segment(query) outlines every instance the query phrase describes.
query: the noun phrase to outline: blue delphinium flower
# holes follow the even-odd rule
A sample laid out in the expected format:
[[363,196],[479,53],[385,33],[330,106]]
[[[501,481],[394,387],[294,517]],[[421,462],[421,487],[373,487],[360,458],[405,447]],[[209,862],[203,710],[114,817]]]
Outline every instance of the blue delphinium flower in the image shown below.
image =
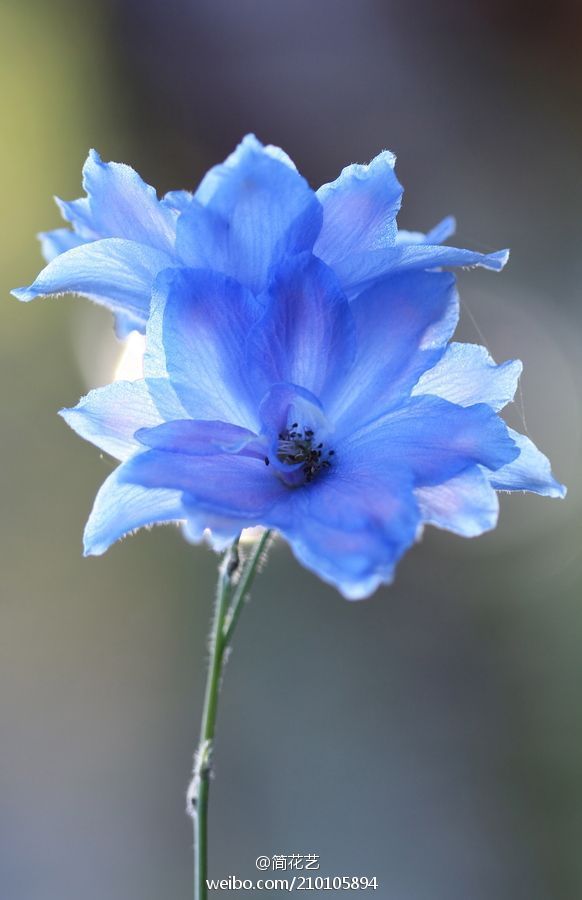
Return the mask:
[[212,268],[169,268],[156,278],[146,336],[145,379],[118,383],[91,392],[76,408],[62,412],[75,431],[122,462],[101,487],[85,532],[85,553],[100,554],[125,533],[154,522],[182,520],[187,537],[196,541],[209,533],[215,546],[223,546],[248,525],[274,528],[288,541],[299,561],[350,598],[362,598],[392,579],[396,563],[429,523],[469,537],[495,527],[498,513],[496,490],[528,490],[554,497],[564,496],[545,458],[526,437],[509,429],[497,413],[513,397],[522,365],[516,360],[497,366],[483,347],[449,342],[458,320],[458,302],[453,275],[444,272],[400,271],[376,278],[351,300],[336,271],[308,250],[285,257],[273,268],[264,291],[248,285],[253,258],[237,280]]
[[349,165],[334,182],[313,191],[283,150],[262,144],[249,134],[225,163],[210,169],[195,192],[175,191],[160,199],[129,166],[102,162],[98,154],[92,150],[83,169],[83,182],[87,197],[71,202],[56,201],[73,230],[63,228],[40,235],[44,254],[49,263],[31,286],[13,292],[25,302],[37,296],[72,292],[84,295],[114,310],[119,334],[145,329],[155,277],[164,269],[186,267],[211,269],[234,278],[257,296],[267,288],[273,270],[286,256],[309,251],[333,269],[348,300],[385,275],[412,269],[477,265],[500,270],[508,255],[503,251],[489,255],[440,245],[454,232],[454,221],[449,217],[427,234],[399,232],[395,223],[403,192],[394,172],[395,157],[385,150],[368,165]]

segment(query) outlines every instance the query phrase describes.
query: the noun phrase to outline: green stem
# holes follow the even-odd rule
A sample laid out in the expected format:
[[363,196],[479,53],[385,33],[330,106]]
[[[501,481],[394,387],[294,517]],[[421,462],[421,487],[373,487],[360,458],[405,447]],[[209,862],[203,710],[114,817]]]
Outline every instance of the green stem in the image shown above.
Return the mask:
[[195,756],[193,776],[188,792],[188,812],[192,816],[194,829],[194,900],[207,900],[207,832],[209,791],[212,768],[212,756],[219,695],[226,654],[243,605],[269,540],[270,533],[266,531],[261,537],[247,560],[239,577],[235,581],[239,567],[239,537],[235,540],[223,559],[220,569],[210,647],[210,660],[206,685],[199,745]]

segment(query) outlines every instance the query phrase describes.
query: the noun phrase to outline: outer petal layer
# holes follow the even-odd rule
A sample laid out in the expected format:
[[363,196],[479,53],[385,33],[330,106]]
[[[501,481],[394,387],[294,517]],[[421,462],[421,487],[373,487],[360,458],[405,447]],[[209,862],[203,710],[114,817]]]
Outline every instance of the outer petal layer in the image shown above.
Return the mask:
[[376,469],[392,468],[409,470],[413,476],[415,487],[441,484],[478,463],[494,471],[515,459],[519,452],[504,423],[485,403],[467,407],[461,407],[436,397],[424,396],[414,398],[406,405],[389,413],[381,419],[373,421],[354,435],[349,442],[349,452],[364,465],[375,459]]
[[459,405],[468,406],[477,403],[486,403],[494,409],[499,410],[513,400],[522,367],[520,360],[512,360],[497,366],[484,346],[469,344],[453,343],[448,348],[443,358],[420,378],[413,391],[417,395],[427,394],[436,395]]
[[162,204],[158,199],[154,188],[146,184],[130,166],[117,163],[103,163],[96,150],[91,150],[83,169],[83,185],[88,197],[70,202],[58,201],[63,215],[73,226],[78,235],[87,240],[102,238],[122,238],[153,247],[171,253],[174,245],[176,214],[170,206]]
[[474,537],[494,528],[497,524],[499,504],[496,492],[491,486],[487,473],[478,467],[473,467],[444,483],[434,486],[420,488],[415,491],[422,518],[424,522],[455,533],[464,537]]
[[323,208],[323,224],[313,252],[330,266],[335,267],[337,263],[355,254],[393,245],[397,234],[396,217],[400,207],[403,190],[394,173],[395,156],[385,150],[368,165],[351,165],[345,168],[335,182],[323,185],[316,193]]
[[141,244],[119,239],[105,239],[78,246],[56,257],[44,268],[31,286],[13,291],[14,296],[23,301],[29,301],[38,296],[71,292],[85,295],[114,310],[127,312],[144,325],[148,315],[152,285],[158,273],[172,264],[172,260],[166,253]]
[[501,270],[507,261],[509,254],[506,250],[488,254],[484,254],[466,250],[443,246],[418,243],[410,243],[354,254],[338,261],[333,267],[344,289],[350,298],[355,296],[376,279],[392,273],[413,269],[430,269],[454,267],[468,267],[479,266],[496,271]]
[[167,490],[153,490],[125,482],[123,477],[126,464],[118,467],[105,481],[98,493],[84,533],[84,555],[101,555],[115,542],[127,534],[145,526],[183,519],[185,514],[181,502],[181,496],[179,492]]
[[258,294],[266,285],[270,268],[286,255],[311,250],[320,228],[322,212],[314,193],[286,156],[275,148],[263,147],[254,136],[248,135],[226,162],[214,168],[205,176],[191,203],[181,214],[177,228],[177,252],[186,265],[196,268],[209,268],[233,277]]
[[509,491],[529,491],[545,496],[556,498],[563,498],[566,494],[566,487],[558,482],[552,474],[550,462],[545,455],[540,452],[529,438],[508,428],[509,433],[520,452],[517,458],[489,475],[490,481],[493,487],[498,490]]

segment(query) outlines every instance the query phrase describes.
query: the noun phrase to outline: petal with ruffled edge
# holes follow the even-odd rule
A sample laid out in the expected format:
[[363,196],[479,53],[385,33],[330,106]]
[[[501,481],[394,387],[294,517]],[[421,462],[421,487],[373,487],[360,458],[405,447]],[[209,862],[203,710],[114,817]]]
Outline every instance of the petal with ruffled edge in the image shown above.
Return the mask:
[[126,463],[119,466],[104,482],[97,495],[84,532],[84,555],[102,555],[116,541],[141,527],[183,520],[185,516],[179,491],[159,489],[154,490],[125,482],[123,478]]
[[348,297],[352,299],[374,280],[391,273],[414,269],[433,269],[453,267],[472,267],[479,266],[495,271],[500,271],[507,261],[510,252],[505,250],[487,254],[445,246],[420,243],[402,243],[394,246],[351,255],[337,261],[334,265],[334,269]]
[[478,403],[486,403],[496,411],[500,410],[513,400],[522,368],[522,363],[518,360],[511,360],[497,366],[485,347],[478,345],[458,343],[452,343],[440,361],[422,376],[412,391],[414,395],[428,394],[437,396],[463,406],[467,406]]
[[91,150],[83,168],[83,187],[88,197],[69,202],[58,200],[58,204],[65,219],[71,223],[79,236],[88,240],[103,238],[121,238],[151,246],[169,253],[173,250],[176,228],[176,212],[170,206],[159,201],[155,189],[145,183],[132,168],[124,164],[103,162],[96,150]]
[[308,253],[285,260],[277,269],[267,295],[265,313],[251,333],[248,342],[248,368],[258,395],[262,396],[274,382],[290,382],[312,392],[324,402],[328,391],[335,390],[344,379],[352,363],[355,352],[355,329],[349,305],[332,271],[316,257]]
[[456,229],[456,219],[452,216],[447,216],[442,220],[427,233],[419,232],[415,232],[399,229],[396,238],[396,244],[439,244],[445,241],[455,233]]
[[554,478],[549,460],[534,444],[529,438],[511,429],[507,429],[520,452],[518,457],[493,473],[489,473],[490,482],[495,489],[505,491],[527,491],[554,498],[562,498],[566,496],[567,489]]
[[381,280],[357,297],[350,306],[356,324],[357,346],[356,360],[349,377],[338,392],[336,401],[330,412],[335,418],[356,422],[361,420],[362,410],[368,418],[371,410],[382,410],[408,396],[421,375],[438,361],[444,351],[444,346],[456,324],[458,304],[454,278],[450,273],[407,272]]
[[146,377],[168,376],[174,391],[187,414],[175,417],[219,420],[255,430],[257,424],[258,400],[249,393],[245,349],[245,338],[259,317],[260,308],[252,294],[236,281],[221,274],[205,270],[173,269],[161,274],[156,283],[152,299],[152,312],[148,322],[144,366]]
[[368,166],[355,164],[345,167],[336,181],[322,186],[317,192],[317,197],[323,208],[323,225],[314,248],[314,253],[333,268],[341,261],[353,255],[394,244],[397,232],[396,217],[400,207],[403,190],[394,173],[395,156],[387,150],[374,158]]
[[194,268],[208,268],[232,276],[256,293],[265,288],[270,268],[286,255],[311,250],[321,226],[321,207],[313,191],[282,152],[262,145],[254,136],[248,135],[224,164],[212,168],[202,180],[191,204],[184,209],[178,221],[176,246],[178,254],[185,264]]
[[109,308],[129,314],[144,327],[148,316],[153,282],[159,272],[172,264],[171,257],[159,250],[130,241],[118,239],[104,239],[78,246],[56,257],[44,268],[31,286],[14,290],[13,295],[22,301],[29,301],[41,295],[61,294],[70,292],[84,295]]
[[475,466],[442,484],[419,488],[415,492],[423,522],[465,537],[474,537],[494,528],[497,524],[499,504],[496,492],[492,487],[486,471]]
[[[162,418],[158,408],[153,401],[150,389],[152,385],[143,380],[121,381],[90,391],[74,408],[60,410],[60,414],[71,428],[84,438],[115,458],[123,460],[142,447],[135,434],[138,429],[151,428],[162,423]],[[170,414],[181,414],[179,407],[174,410],[166,410]]]
[[291,493],[284,508],[279,507],[266,514],[267,523],[279,528],[290,544],[294,554],[303,565],[334,586],[348,599],[359,599],[369,596],[380,584],[392,581],[396,564],[405,551],[415,542],[420,521],[420,517],[409,479],[404,471],[392,470],[389,474],[362,469],[350,471],[346,465],[334,469],[304,490],[297,490]]
[[377,469],[389,469],[393,467],[411,471],[415,487],[440,484],[478,463],[494,471],[517,458],[519,452],[504,423],[486,403],[463,407],[435,397],[424,396],[413,398],[405,405],[371,422],[351,435],[345,433],[341,453],[349,453],[352,458],[367,466],[373,463]]

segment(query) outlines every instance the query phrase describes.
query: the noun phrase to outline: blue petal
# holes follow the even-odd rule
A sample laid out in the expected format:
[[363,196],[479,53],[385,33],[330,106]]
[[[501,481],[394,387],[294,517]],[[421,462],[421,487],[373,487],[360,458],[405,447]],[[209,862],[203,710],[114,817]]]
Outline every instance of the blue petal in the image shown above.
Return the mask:
[[150,448],[189,455],[207,455],[225,453],[241,453],[263,459],[265,455],[263,445],[258,444],[258,436],[249,430],[231,424],[218,421],[189,419],[166,422],[152,428],[144,428],[137,431],[136,438],[142,444]]
[[182,190],[174,190],[165,194],[161,201],[162,204],[180,213],[189,207],[193,199],[193,195],[190,191]]
[[480,464],[494,471],[515,459],[519,452],[508,432],[507,426],[485,403],[464,408],[436,397],[423,396],[413,398],[400,409],[395,409],[344,440],[347,444],[342,451],[363,464],[367,460],[375,458],[377,467],[395,467],[412,471],[415,487],[439,484],[449,480],[471,466]]
[[566,496],[566,487],[558,482],[552,474],[550,462],[545,455],[540,452],[529,438],[508,428],[509,434],[515,442],[520,452],[518,458],[492,473],[488,473],[492,486],[498,490],[509,491],[527,491],[554,498],[562,498]]
[[396,237],[396,244],[409,244],[413,243],[420,244],[438,244],[442,243],[454,234],[456,230],[456,219],[452,216],[448,216],[427,233],[417,232],[413,232],[400,229]]
[[354,254],[336,262],[334,268],[344,289],[350,298],[355,296],[374,280],[391,273],[412,269],[429,269],[453,267],[470,267],[479,266],[496,271],[501,270],[507,261],[509,254],[507,250],[486,254],[444,246],[419,243],[403,243],[395,246]]
[[250,396],[247,381],[244,339],[258,318],[259,312],[255,298],[237,282],[218,273],[201,270],[175,269],[163,273],[157,281],[152,302],[152,314],[148,323],[146,356],[144,362],[146,376],[168,375],[173,389],[190,418],[219,420],[256,430],[258,402]]
[[225,163],[210,170],[197,190],[194,200],[181,214],[177,228],[177,252],[186,265],[196,268],[210,268],[233,277],[257,293],[265,287],[271,266],[289,253],[297,253],[311,249],[321,226],[321,208],[312,190],[281,151],[262,146],[253,136],[247,136]]
[[240,455],[231,454],[202,456],[158,450],[149,450],[134,457],[123,465],[123,479],[127,482],[149,488],[164,488],[181,491],[184,495],[186,504],[222,517],[238,517],[248,526],[260,524],[265,513],[290,492],[263,461]]
[[394,173],[395,156],[385,150],[368,165],[351,165],[345,168],[335,182],[324,185],[316,192],[323,209],[323,224],[313,252],[334,269],[343,259],[382,247],[393,246],[397,232],[396,217],[400,207],[403,190]]
[[38,235],[41,245],[41,251],[46,261],[49,262],[57,256],[65,252],[86,242],[86,240],[67,228],[60,228],[47,232],[43,232]]
[[126,463],[118,467],[105,481],[98,493],[84,533],[84,555],[101,555],[115,542],[127,534],[139,528],[159,523],[182,520],[185,515],[181,502],[181,495],[178,491],[145,489],[136,485],[126,483],[123,479],[123,473]]
[[439,362],[422,376],[412,392],[417,395],[428,394],[438,396],[462,406],[468,406],[478,403],[486,403],[494,409],[499,410],[513,400],[522,368],[520,360],[511,360],[497,366],[484,346],[470,344],[452,343]]
[[369,418],[371,408],[379,412],[408,395],[422,373],[437,362],[444,351],[444,344],[450,335],[450,330],[455,327],[458,307],[454,276],[447,273],[408,272],[381,280],[357,297],[350,306],[356,324],[357,344],[356,362],[330,413],[340,419],[344,417],[350,420],[353,428],[363,417]]
[[293,491],[288,501],[287,520],[279,524],[276,510],[265,517],[283,532],[295,555],[302,564],[339,590],[347,599],[359,599],[369,596],[380,584],[392,581],[396,563],[415,540],[420,520],[416,502],[405,472],[394,470],[390,473],[370,470],[369,466],[354,470],[335,468],[326,476],[313,483],[308,490]]
[[56,257],[43,270],[31,286],[13,291],[13,295],[23,301],[29,301],[39,296],[71,292],[86,295],[97,302],[114,310],[128,313],[144,326],[148,315],[153,281],[159,272],[172,264],[170,257],[163,252],[141,244],[119,239],[105,239],[78,246]]
[[307,253],[286,260],[277,270],[270,286],[265,313],[250,335],[248,343],[248,365],[259,395],[264,394],[272,383],[290,382],[310,391],[324,401],[326,392],[336,388],[344,378],[352,363],[355,351],[355,338],[353,318],[347,301],[332,271],[313,255]]
[[170,253],[174,245],[176,226],[176,211],[159,201],[154,188],[144,183],[137,173],[127,165],[115,163],[103,163],[98,153],[92,149],[83,168],[83,185],[88,197],[70,202],[58,201],[63,216],[73,225],[76,232],[82,237],[89,240],[101,238],[121,238],[151,246]]
[[118,459],[125,459],[141,446],[134,434],[138,429],[157,426],[162,421],[158,410],[154,403],[147,383],[143,380],[129,382],[121,381],[93,390],[79,402],[75,408],[61,410],[60,414],[71,428],[86,440]]
[[474,537],[494,528],[497,524],[499,504],[496,492],[491,486],[487,471],[477,467],[473,467],[442,484],[419,488],[415,491],[423,521],[427,524],[433,525],[464,537]]

